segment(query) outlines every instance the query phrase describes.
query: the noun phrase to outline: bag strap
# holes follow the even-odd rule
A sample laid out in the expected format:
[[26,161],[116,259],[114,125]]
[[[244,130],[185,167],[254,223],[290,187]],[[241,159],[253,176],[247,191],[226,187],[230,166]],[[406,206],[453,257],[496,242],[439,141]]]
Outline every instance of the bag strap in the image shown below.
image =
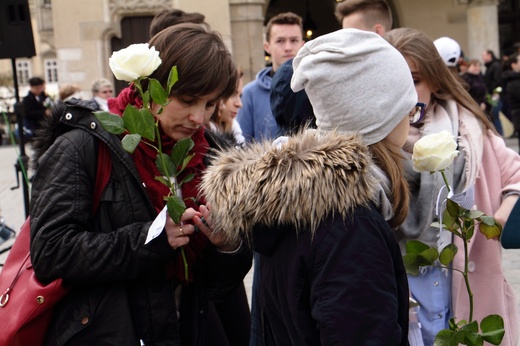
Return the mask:
[[96,212],[101,199],[101,195],[108,182],[111,173],[112,165],[110,154],[108,147],[104,142],[100,140],[99,143],[98,148],[97,167],[95,185],[93,199],[93,206],[92,210],[93,216]]
[[[4,269],[10,266],[11,258],[14,264],[19,262],[13,258],[20,258],[20,256],[24,256],[24,260],[19,267],[17,274],[13,279],[9,286],[0,296],[0,307],[4,307],[8,302],[10,293],[24,268],[26,268],[27,261],[30,260],[30,254],[29,250],[30,246],[30,215],[21,227],[14,244],[4,266]],[[101,198],[101,195],[109,180],[112,168],[112,164],[108,147],[104,142],[99,141],[98,152],[96,177],[93,200],[93,205],[92,214],[95,214]]]

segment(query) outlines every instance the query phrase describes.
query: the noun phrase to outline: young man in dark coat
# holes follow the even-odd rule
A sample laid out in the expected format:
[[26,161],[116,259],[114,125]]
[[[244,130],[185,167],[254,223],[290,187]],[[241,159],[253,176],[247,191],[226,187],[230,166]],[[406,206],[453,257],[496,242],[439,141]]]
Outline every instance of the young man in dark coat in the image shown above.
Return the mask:
[[45,117],[50,115],[50,106],[48,97],[45,92],[45,81],[38,77],[34,77],[29,80],[30,89],[28,93],[22,100],[24,111],[24,135],[26,140],[30,140],[34,135],[36,130],[41,129],[41,123],[45,118]]

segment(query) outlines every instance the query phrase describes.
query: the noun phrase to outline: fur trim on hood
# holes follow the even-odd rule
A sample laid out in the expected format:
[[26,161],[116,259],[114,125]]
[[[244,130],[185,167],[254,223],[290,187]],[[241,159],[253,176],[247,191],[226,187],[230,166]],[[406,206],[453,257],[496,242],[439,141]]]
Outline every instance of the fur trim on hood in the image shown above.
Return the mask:
[[279,147],[268,142],[256,143],[241,149],[232,148],[218,152],[203,176],[201,191],[212,208],[211,223],[214,229],[224,232],[228,239],[237,240],[241,234],[250,237],[254,225],[261,224],[270,227],[277,225],[285,225],[295,227],[296,231],[307,230],[314,232],[322,220],[331,213],[338,212],[345,216],[357,206],[366,205],[374,198],[377,181],[369,172],[372,162],[368,149],[358,137],[331,132],[323,133],[312,130],[308,130],[293,137]]

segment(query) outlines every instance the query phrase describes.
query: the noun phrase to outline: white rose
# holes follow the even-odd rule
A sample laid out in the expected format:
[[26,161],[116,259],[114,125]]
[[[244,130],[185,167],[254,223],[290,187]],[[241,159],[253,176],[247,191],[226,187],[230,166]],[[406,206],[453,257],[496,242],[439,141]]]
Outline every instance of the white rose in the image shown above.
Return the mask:
[[413,164],[413,169],[418,172],[432,172],[442,170],[450,166],[453,160],[459,153],[456,149],[457,145],[452,135],[447,131],[441,131],[443,132],[427,135],[418,140],[414,145],[412,158]]
[[126,48],[113,53],[109,60],[109,66],[116,78],[116,79],[131,82],[140,77],[146,77],[153,73],[162,62],[159,56],[159,52],[155,50],[155,47],[149,48],[148,42],[143,44],[132,44]]

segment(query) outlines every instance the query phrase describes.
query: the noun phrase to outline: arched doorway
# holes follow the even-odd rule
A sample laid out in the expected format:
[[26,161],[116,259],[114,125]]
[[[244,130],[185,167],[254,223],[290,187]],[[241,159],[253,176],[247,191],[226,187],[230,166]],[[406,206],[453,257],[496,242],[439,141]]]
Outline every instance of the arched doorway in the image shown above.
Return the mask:
[[[139,43],[145,43],[149,41],[149,32],[150,24],[154,16],[132,16],[130,17],[124,17],[121,22],[121,31],[122,35],[121,38],[113,37],[111,40],[111,51],[113,52],[127,47],[132,44]],[[116,95],[129,84],[127,82],[114,79],[114,86]]]
[[302,17],[303,21],[304,33],[311,29],[312,35],[307,36],[306,39],[311,39],[331,32],[342,28],[334,15],[336,0],[271,0],[267,3],[264,23],[264,27],[272,17],[280,13],[287,12],[292,12]]
[[[312,35],[305,38],[308,40],[338,30],[341,26],[334,14],[336,5],[343,0],[271,0],[267,2],[264,25],[274,16],[280,13],[290,11],[302,17],[303,21],[304,33],[311,29]],[[393,20],[393,27],[399,27],[399,19],[393,1],[387,0],[392,12]]]

